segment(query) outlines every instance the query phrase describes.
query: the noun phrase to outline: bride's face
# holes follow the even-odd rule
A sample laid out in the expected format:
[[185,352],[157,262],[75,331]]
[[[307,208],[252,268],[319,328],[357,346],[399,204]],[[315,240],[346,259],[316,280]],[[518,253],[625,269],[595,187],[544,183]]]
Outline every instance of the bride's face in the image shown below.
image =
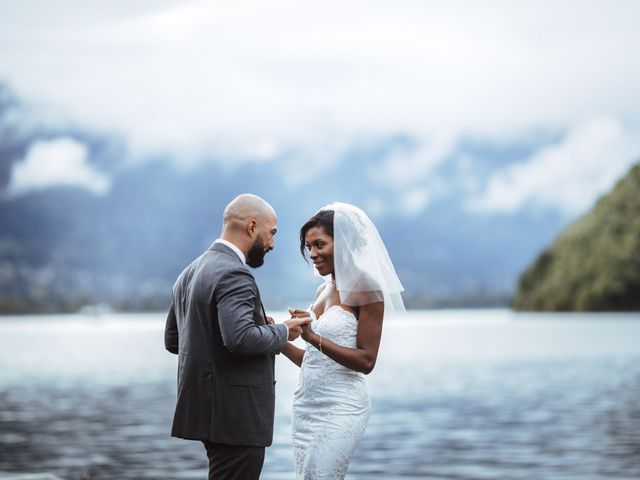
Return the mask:
[[305,238],[306,246],[311,260],[314,264],[320,275],[325,276],[334,273],[333,238],[325,232],[324,228],[320,227],[312,227],[307,231]]

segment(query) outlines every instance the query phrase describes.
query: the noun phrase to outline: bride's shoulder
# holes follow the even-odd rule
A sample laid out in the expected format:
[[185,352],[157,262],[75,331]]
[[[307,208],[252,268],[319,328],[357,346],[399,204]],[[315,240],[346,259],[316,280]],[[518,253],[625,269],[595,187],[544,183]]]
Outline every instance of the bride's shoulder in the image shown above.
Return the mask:
[[318,299],[322,293],[327,287],[329,284],[330,283],[324,282],[317,288],[316,293],[316,299]]
[[324,282],[317,288],[315,301],[311,307],[317,317],[322,315],[326,309],[328,297],[330,297],[331,293],[327,286],[331,285],[327,282]]

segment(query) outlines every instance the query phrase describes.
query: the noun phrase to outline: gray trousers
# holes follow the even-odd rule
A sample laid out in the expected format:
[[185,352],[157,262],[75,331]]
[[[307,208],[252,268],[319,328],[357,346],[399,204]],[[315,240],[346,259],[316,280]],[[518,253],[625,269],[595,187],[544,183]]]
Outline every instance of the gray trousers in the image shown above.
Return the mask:
[[265,447],[256,447],[229,445],[204,441],[204,444],[209,462],[209,480],[258,480],[262,469],[265,453]]

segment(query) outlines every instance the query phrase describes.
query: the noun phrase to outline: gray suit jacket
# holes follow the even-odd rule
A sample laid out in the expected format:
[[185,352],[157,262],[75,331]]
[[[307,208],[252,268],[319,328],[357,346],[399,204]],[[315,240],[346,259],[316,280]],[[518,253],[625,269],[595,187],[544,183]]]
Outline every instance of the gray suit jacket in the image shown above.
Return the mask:
[[247,446],[268,446],[272,443],[275,399],[274,359],[287,343],[287,329],[285,325],[266,325],[266,320],[255,279],[234,251],[225,245],[215,242],[208,250],[189,265],[178,278],[173,289],[173,301],[167,317],[165,332],[165,348],[171,352],[179,355],[177,402],[171,435],[181,438]]

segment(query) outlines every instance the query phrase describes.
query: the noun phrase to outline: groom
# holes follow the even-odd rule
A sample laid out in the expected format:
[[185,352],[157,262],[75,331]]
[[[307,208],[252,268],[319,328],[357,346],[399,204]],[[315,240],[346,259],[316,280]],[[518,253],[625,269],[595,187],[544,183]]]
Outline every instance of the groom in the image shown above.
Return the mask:
[[225,209],[221,236],[180,274],[173,288],[173,299],[167,318],[165,330],[165,348],[178,356],[178,389],[172,436],[204,442],[209,462],[209,479],[232,479],[245,480],[258,479],[263,465],[265,448],[272,444],[275,400],[274,362],[276,353],[280,353],[289,340],[293,340],[301,334],[302,326],[310,322],[309,318],[290,319],[281,324],[273,324],[273,320],[266,316],[255,280],[246,265],[256,269],[263,264],[266,253],[273,249],[276,230],[276,215],[272,207],[259,196],[245,194],[234,199]]

